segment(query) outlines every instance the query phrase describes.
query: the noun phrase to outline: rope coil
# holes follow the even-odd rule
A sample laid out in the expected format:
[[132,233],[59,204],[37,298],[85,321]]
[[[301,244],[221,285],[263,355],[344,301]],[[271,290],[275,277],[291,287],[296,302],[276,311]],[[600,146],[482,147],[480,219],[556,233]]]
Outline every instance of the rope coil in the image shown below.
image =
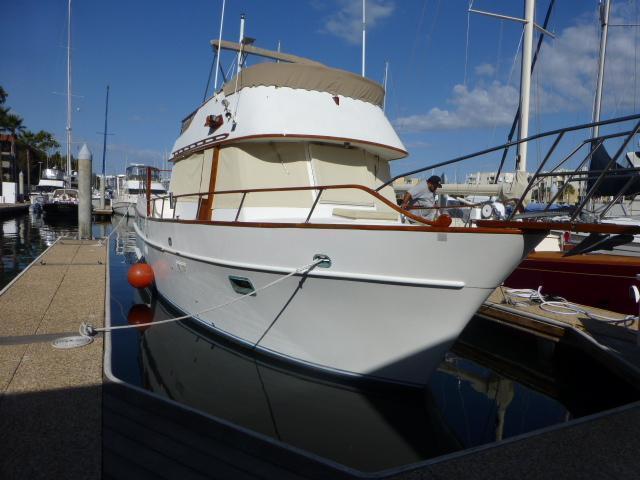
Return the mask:
[[[614,318],[599,314],[585,309],[581,306],[571,302],[562,297],[546,296],[542,294],[542,286],[539,286],[537,290],[531,289],[503,289],[507,302],[515,306],[527,306],[531,304],[538,304],[541,309],[547,312],[559,315],[584,315],[591,319],[613,324],[618,324],[624,326],[629,326],[640,317],[632,315],[627,315],[622,318]],[[520,301],[515,300],[511,297],[525,299]]]

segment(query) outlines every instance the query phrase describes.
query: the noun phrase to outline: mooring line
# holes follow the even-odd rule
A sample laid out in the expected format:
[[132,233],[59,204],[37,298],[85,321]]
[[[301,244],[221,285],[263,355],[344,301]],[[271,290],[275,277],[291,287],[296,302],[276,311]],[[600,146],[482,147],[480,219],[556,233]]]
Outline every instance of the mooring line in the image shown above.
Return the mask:
[[327,260],[323,258],[318,258],[311,263],[294,270],[286,275],[275,280],[265,285],[233,299],[218,305],[190,314],[168,319],[143,323],[132,325],[121,325],[108,327],[98,328],[84,322],[80,326],[79,333],[83,336],[93,337],[99,333],[135,328],[152,325],[158,325],[166,323],[170,323],[187,319],[231,305],[249,296],[255,295],[258,292],[263,291],[295,275],[306,274],[319,264]]

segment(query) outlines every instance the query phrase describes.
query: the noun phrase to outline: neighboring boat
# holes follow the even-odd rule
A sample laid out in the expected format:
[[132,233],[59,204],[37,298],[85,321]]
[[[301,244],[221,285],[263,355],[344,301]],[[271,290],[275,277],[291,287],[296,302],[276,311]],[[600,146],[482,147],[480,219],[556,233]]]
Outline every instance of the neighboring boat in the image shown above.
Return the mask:
[[58,218],[63,217],[76,222],[78,217],[78,205],[79,201],[78,196],[78,189],[62,188],[54,190],[50,199],[42,205],[43,211],[47,219],[54,217]]
[[35,188],[30,195],[30,203],[33,205],[43,203],[49,200],[55,189],[65,188],[64,172],[55,168],[46,168],[42,173],[37,186]]
[[[152,195],[163,195],[167,193],[165,188],[160,179],[160,171],[154,167],[147,167],[141,164],[135,164],[127,167],[125,176],[118,176],[117,192],[116,198],[112,200],[113,213],[120,215],[134,216],[134,208],[139,196],[145,192],[147,188],[148,181]],[[148,179],[147,175],[148,170],[150,174]]]

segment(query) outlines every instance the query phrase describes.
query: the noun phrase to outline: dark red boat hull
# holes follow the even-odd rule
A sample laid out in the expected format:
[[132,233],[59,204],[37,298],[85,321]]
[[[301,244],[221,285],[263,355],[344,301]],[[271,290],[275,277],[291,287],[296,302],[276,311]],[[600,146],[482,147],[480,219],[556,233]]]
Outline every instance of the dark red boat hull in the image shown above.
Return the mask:
[[505,285],[511,288],[527,288],[536,289],[541,285],[543,294],[558,295],[572,302],[591,306],[621,313],[637,315],[639,307],[630,296],[629,292],[632,285],[640,286],[640,282],[636,277],[640,272],[640,257],[599,254],[578,255],[564,258],[562,252],[536,252],[529,255],[505,281]]

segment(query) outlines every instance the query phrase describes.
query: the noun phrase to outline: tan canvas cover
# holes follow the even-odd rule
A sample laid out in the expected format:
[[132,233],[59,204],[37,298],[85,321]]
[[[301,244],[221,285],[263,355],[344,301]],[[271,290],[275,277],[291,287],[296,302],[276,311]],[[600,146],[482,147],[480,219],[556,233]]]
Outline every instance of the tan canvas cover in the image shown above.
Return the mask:
[[[381,106],[384,98],[384,90],[382,86],[375,82],[355,74],[342,70],[335,69],[324,66],[292,63],[263,63],[241,70],[237,86],[238,91],[245,87],[268,86],[285,87],[330,93],[364,101]],[[224,85],[224,93],[228,96],[233,94],[236,88],[236,81],[235,77]]]
[[[176,162],[173,168],[169,189],[174,195],[180,195],[198,192],[207,192],[209,189],[209,182],[211,171],[213,149],[209,149],[204,152],[197,153]],[[181,201],[197,201],[197,197],[190,197],[178,200]]]
[[[221,148],[220,152],[216,182],[216,191],[309,186],[310,184],[306,161],[304,145],[299,143],[277,143],[273,142]],[[311,207],[313,200],[312,191],[292,191],[290,192],[248,193],[242,207]],[[215,196],[214,208],[238,208],[242,194],[224,194]]]

